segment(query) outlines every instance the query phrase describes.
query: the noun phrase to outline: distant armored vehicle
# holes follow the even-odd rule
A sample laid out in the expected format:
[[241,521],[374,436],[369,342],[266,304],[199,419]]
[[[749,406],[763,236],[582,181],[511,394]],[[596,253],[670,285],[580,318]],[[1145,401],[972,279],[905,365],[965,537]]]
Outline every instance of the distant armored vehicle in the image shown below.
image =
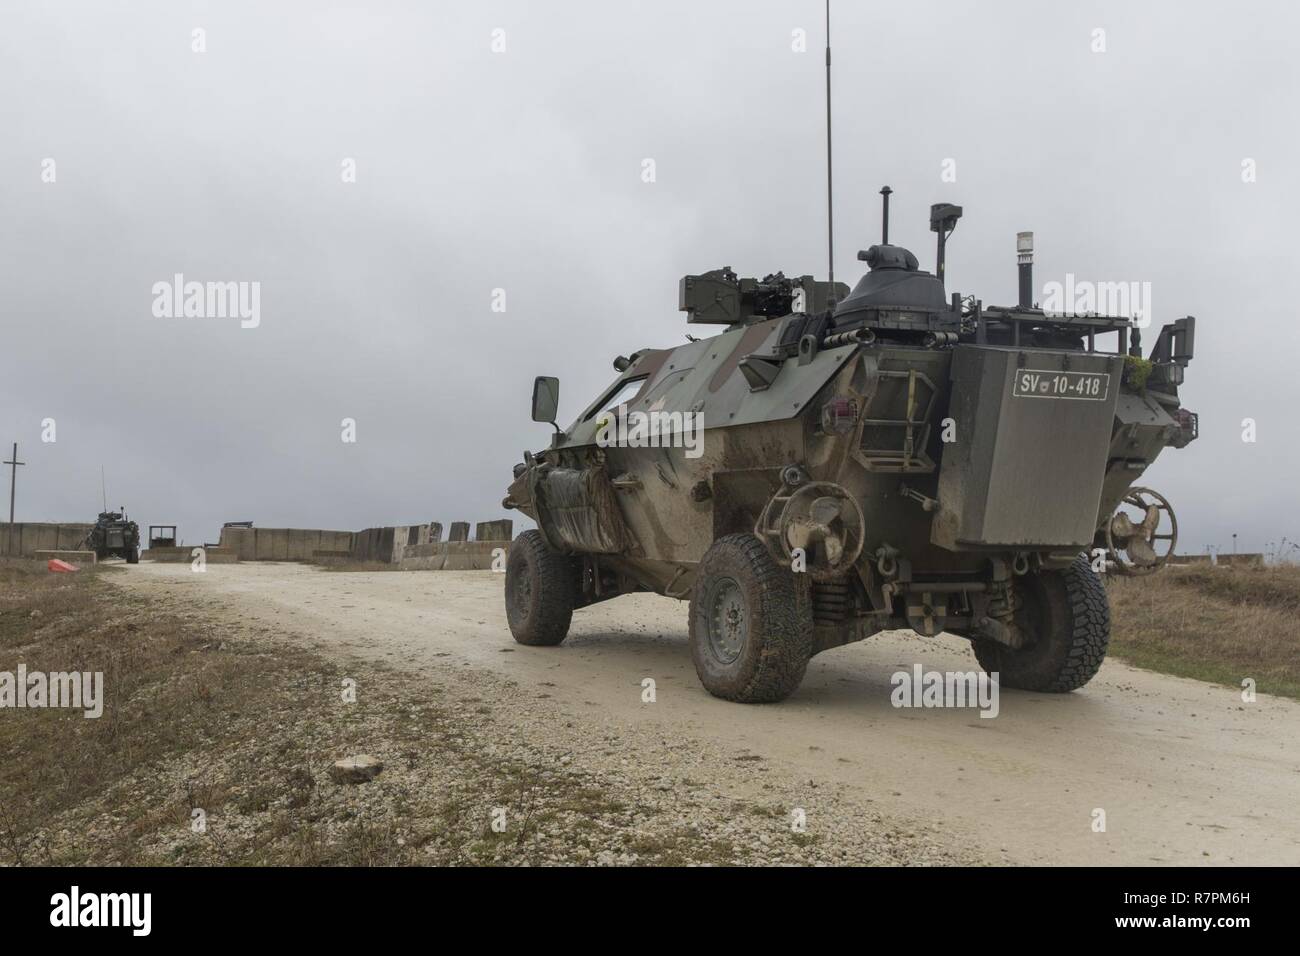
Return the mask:
[[85,540],[84,549],[94,551],[99,561],[110,556],[122,557],[130,564],[138,563],[140,554],[140,537],[138,525],[132,521],[128,520],[124,512],[105,511],[100,513],[94,526]]
[[[713,695],[748,702],[779,700],[796,690],[811,655],[888,629],[909,628],[929,637],[944,632],[970,640],[979,663],[1008,687],[1063,693],[1094,677],[1107,650],[1110,628],[1107,598],[1097,572],[1148,573],[1163,565],[1177,541],[1173,510],[1162,496],[1134,484],[1165,446],[1181,447],[1196,437],[1197,417],[1179,406],[1178,389],[1193,352],[1194,318],[1164,325],[1144,359],[1138,323],[1126,317],[1046,313],[1032,303],[1032,235],[1018,236],[1020,296],[1015,306],[995,307],[944,290],[944,245],[963,210],[945,203],[931,207],[931,230],[937,233],[936,273],[921,271],[916,255],[887,241],[889,188],[885,187],[883,242],[858,255],[870,268],[854,288],[806,277],[739,278],[728,268],[683,278],[679,301],[689,323],[724,326],[722,333],[670,349],[643,349],[614,361],[618,376],[544,451],[524,454],[504,503],[537,521],[510,549],[505,590],[508,626],[521,644],[555,645],[565,638],[574,609],[640,589],[690,600],[689,639],[697,674]],[[559,381],[540,377],[534,385],[533,419],[554,424]]]

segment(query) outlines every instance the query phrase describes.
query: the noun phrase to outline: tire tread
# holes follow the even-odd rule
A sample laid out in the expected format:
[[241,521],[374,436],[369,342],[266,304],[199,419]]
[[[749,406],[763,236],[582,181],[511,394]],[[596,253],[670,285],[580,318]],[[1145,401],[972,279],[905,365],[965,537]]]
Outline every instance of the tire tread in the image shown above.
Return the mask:
[[1016,668],[1014,656],[1017,652],[987,640],[972,640],[972,647],[979,662],[986,672],[1000,671],[1002,676],[1001,682],[1008,687],[1047,693],[1066,693],[1082,687],[1096,675],[1104,660],[1108,649],[1111,625],[1109,605],[1103,582],[1093,570],[1086,554],[1081,554],[1059,574],[1064,590],[1063,609],[1066,613],[1068,631],[1067,642],[1047,668]]
[[[754,535],[741,533],[724,536],[715,541],[700,564],[690,606],[691,638],[697,673],[707,689],[717,697],[744,703],[765,703],[779,701],[789,696],[802,682],[812,651],[812,614],[806,586],[795,580],[795,576],[777,563],[761,540]],[[696,634],[702,579],[719,565],[738,580],[747,591],[757,591],[760,606],[758,617],[763,632],[750,635],[763,642],[752,671],[740,686],[724,686],[714,682],[702,668],[696,655],[708,652],[694,645],[708,638]]]
[[[556,646],[564,640],[570,627],[577,585],[577,565],[572,558],[552,550],[537,530],[531,529],[521,533],[511,544],[509,562],[526,562],[533,566],[533,586],[537,594],[532,611],[523,622],[517,622],[510,612],[510,595],[508,590],[506,595],[508,624],[517,643],[530,646]],[[511,577],[508,573],[507,589],[512,585]]]

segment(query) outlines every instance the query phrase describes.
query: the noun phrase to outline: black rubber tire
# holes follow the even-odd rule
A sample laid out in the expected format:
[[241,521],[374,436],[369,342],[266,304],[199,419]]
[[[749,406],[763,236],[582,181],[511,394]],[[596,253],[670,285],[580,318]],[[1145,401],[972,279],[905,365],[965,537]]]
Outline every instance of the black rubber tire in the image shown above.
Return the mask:
[[[715,540],[698,567],[690,604],[689,636],[693,661],[701,683],[714,696],[744,704],[781,701],[797,689],[802,680],[813,649],[813,623],[807,582],[777,563],[762,542],[753,534],[733,534]],[[725,662],[715,653],[708,636],[709,595],[716,582],[726,579],[733,581],[744,606],[748,636],[735,661]]]
[[508,623],[513,637],[518,643],[531,646],[556,646],[564,640],[569,629],[579,584],[579,564],[575,559],[552,550],[537,530],[528,530],[520,534],[510,546],[505,575],[505,600]]
[[140,553],[138,549],[134,549],[127,552],[126,559],[128,564],[139,564]]
[[974,639],[972,645],[977,660],[986,672],[1000,674],[999,686],[1040,692],[1063,693],[1083,687],[1096,675],[1106,655],[1110,634],[1110,615],[1108,601],[1104,586],[1083,553],[1065,570],[1028,575],[1022,581],[1024,603],[1017,620],[1036,639],[1028,647],[1015,649],[987,640]]

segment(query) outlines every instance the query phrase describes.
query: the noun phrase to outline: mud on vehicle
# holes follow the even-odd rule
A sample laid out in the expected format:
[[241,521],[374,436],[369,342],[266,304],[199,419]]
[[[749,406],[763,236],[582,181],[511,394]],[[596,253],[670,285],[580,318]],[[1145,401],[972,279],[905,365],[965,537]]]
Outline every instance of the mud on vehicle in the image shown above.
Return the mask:
[[[505,586],[509,627],[521,644],[557,645],[565,638],[574,609],[640,590],[689,600],[689,644],[699,679],[712,694],[745,703],[780,700],[797,689],[811,655],[893,628],[968,639],[980,664],[1008,687],[1064,693],[1087,684],[1103,662],[1111,630],[1106,596],[1097,571],[1150,574],[1173,552],[1178,530],[1168,501],[1136,483],[1165,446],[1181,447],[1196,437],[1197,417],[1179,406],[1178,389],[1193,352],[1194,318],[1165,324],[1143,358],[1139,324],[1124,316],[1049,314],[1032,303],[1032,235],[1018,235],[1020,301],[1004,308],[944,290],[945,243],[963,210],[947,203],[931,207],[931,228],[937,235],[936,273],[921,271],[916,255],[887,241],[889,187],[885,187],[883,241],[858,255],[870,268],[853,289],[807,277],[740,278],[727,268],[682,279],[679,304],[689,323],[725,326],[719,334],[670,349],[643,349],[614,361],[618,377],[545,450],[524,455],[503,502],[537,521],[510,549]],[[534,384],[533,420],[555,424],[559,381],[542,376]],[[687,442],[702,424],[702,441]]]

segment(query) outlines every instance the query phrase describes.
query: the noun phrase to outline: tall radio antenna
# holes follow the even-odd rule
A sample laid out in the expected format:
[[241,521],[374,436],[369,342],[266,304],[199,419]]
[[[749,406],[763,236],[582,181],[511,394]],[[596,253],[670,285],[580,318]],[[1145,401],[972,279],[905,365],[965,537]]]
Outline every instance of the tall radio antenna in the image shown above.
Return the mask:
[[104,466],[101,463],[101,490],[103,501],[103,511],[107,511],[106,487]]
[[831,105],[831,56],[830,33],[830,0],[825,0],[825,18],[826,38],[825,59],[826,81],[826,149],[827,179],[828,277],[830,285],[829,301],[831,306],[835,304],[833,236],[833,221],[832,136]]

